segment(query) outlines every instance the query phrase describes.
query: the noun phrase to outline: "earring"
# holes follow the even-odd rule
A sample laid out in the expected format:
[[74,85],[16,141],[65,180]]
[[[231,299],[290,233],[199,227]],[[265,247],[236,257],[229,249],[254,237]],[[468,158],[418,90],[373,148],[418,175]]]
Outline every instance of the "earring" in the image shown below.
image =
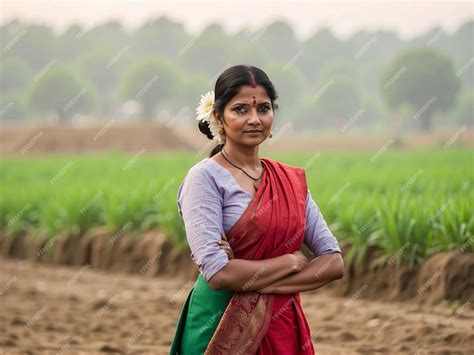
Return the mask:
[[218,132],[222,139],[223,140],[225,141],[225,132],[223,128],[220,128],[218,131]]
[[270,138],[272,138],[273,135],[271,130],[269,137]]

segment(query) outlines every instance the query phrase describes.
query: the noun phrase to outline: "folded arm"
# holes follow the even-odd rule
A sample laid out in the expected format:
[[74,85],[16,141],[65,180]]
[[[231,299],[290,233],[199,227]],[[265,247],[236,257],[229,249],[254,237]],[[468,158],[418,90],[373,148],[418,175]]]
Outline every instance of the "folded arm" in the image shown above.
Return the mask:
[[340,247],[336,239],[330,230],[319,207],[308,190],[307,194],[306,217],[306,227],[304,239],[304,243],[317,257],[307,264],[301,271],[285,277],[257,291],[263,293],[271,293],[288,294],[316,289],[321,287],[332,281],[343,277],[344,269],[344,264]]
[[230,290],[239,292],[257,290],[298,271],[298,267],[295,263],[293,254],[286,254],[276,257],[263,260],[256,260],[234,259],[230,260],[226,265],[210,278],[208,282],[211,288],[218,290]]
[[316,289],[321,287],[334,280],[342,278],[344,273],[344,263],[341,253],[337,252],[318,256],[311,261],[307,266],[300,271],[291,275],[285,277],[257,291],[264,294],[270,293],[281,294],[288,294]]

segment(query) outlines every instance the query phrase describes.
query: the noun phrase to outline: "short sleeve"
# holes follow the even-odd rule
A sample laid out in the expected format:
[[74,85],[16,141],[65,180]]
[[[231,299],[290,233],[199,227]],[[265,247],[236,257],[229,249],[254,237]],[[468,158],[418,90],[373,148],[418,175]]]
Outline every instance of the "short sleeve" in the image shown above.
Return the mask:
[[306,228],[305,232],[304,243],[312,252],[316,257],[324,254],[337,252],[341,253],[341,250],[337,240],[329,229],[321,211],[311,195],[310,191],[308,189],[306,208]]
[[186,176],[178,191],[178,210],[182,217],[184,222],[187,240],[191,250],[191,257],[207,282],[211,277],[226,265],[229,261],[228,257],[225,251],[217,245],[223,231],[222,214],[223,198],[215,181],[211,173],[201,166],[193,166]]

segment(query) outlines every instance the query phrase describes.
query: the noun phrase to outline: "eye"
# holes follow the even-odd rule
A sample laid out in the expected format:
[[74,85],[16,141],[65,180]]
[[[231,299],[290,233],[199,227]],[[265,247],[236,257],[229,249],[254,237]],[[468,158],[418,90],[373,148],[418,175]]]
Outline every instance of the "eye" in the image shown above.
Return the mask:
[[[235,111],[239,114],[242,115],[248,112],[248,105],[238,105],[232,110]],[[271,110],[271,108],[268,104],[264,104],[259,106],[259,112],[261,112],[265,113],[270,110]]]
[[247,112],[247,108],[246,106],[248,105],[238,105],[240,106],[236,106],[233,110],[237,112],[239,114],[245,114]]

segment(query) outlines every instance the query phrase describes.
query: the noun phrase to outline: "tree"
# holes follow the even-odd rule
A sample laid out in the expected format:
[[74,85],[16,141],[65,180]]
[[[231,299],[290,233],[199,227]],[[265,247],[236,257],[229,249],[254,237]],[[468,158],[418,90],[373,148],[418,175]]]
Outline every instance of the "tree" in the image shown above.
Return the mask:
[[55,36],[51,28],[43,25],[26,25],[17,29],[16,33],[12,33],[10,41],[4,50],[11,55],[14,55],[22,59],[30,65],[33,70],[38,71],[42,69],[54,59],[56,46],[57,45]]
[[6,60],[2,61],[2,65],[0,67],[0,93],[3,95],[17,91],[24,91],[28,87],[29,83],[32,78],[32,71],[29,65],[24,61],[16,57],[8,57]]
[[474,127],[474,91],[470,90],[465,92],[459,97],[458,104],[454,113],[455,118],[458,123],[463,125],[467,125],[469,127]]
[[180,59],[180,52],[192,38],[187,34],[183,24],[176,22],[165,16],[160,17],[151,19],[146,22],[132,34],[130,41],[133,53],[139,57],[146,57],[158,53],[165,58],[172,61]]
[[97,94],[94,87],[71,72],[64,67],[51,70],[47,72],[35,83],[30,96],[30,104],[32,108],[42,113],[55,112],[63,122],[77,113],[84,113],[92,111],[95,106]]
[[261,47],[267,50],[274,61],[285,63],[289,61],[300,52],[301,48],[295,35],[293,28],[287,23],[283,21],[276,21],[258,30],[252,35],[251,42],[254,48],[258,48]]
[[357,86],[350,77],[336,75],[327,82],[321,82],[317,94],[310,99],[316,103],[318,113],[322,116],[321,120],[326,123],[333,126],[335,122],[338,126],[347,121],[361,109],[361,95]]
[[[100,103],[102,112],[107,112],[110,108],[115,95],[115,91],[119,81],[120,76],[118,63],[114,63],[114,55],[109,53],[101,52],[97,52],[82,58],[80,65],[80,71],[82,76],[94,85],[101,94]],[[117,57],[116,62],[121,60]]]
[[215,24],[211,24],[206,27],[199,36],[191,39],[178,51],[179,59],[178,63],[191,72],[198,74],[202,73],[207,75],[211,81],[217,74],[226,67],[234,64],[234,56],[236,52],[236,46],[234,45],[233,38],[225,32],[221,25]]
[[288,63],[272,64],[266,70],[267,73],[274,86],[278,96],[276,102],[279,106],[279,110],[275,113],[276,123],[283,125],[287,121],[293,121],[301,116],[302,112],[301,108],[304,101],[304,95],[307,91],[306,81],[303,75],[295,65],[288,66]]
[[402,103],[409,103],[413,108],[415,112],[414,119],[420,121],[420,128],[426,131],[431,129],[432,116],[434,112],[448,109],[455,101],[457,93],[460,87],[460,81],[456,75],[453,64],[449,57],[431,49],[428,48],[424,49],[417,49],[405,51],[398,55],[388,67],[382,76],[379,86],[383,96],[389,107],[393,109],[398,109]]
[[0,96],[0,122],[6,122],[15,123],[21,120],[25,120],[28,114],[23,95],[19,93],[14,93]]
[[341,56],[343,45],[342,41],[335,36],[328,28],[322,28],[302,44],[304,54],[298,59],[298,63],[303,73],[308,80],[315,82],[317,79],[317,70],[321,68],[326,63],[333,58]]
[[341,57],[338,57],[333,60],[329,61],[321,67],[317,74],[318,80],[317,79],[315,94],[311,97],[310,102],[315,103],[315,109],[316,113],[319,117],[319,123],[331,126],[338,126],[346,122],[361,109],[361,105],[362,97],[359,89],[357,72],[353,63]]
[[177,68],[172,64],[159,56],[152,56],[140,62],[129,71],[125,76],[120,92],[121,97],[126,101],[131,100],[137,100],[142,104],[144,117],[147,120],[152,120],[156,106],[170,100],[174,100],[176,95],[178,95],[182,80],[181,75]]
[[319,71],[317,76],[319,82],[327,82],[333,77],[338,76],[342,76],[347,77],[351,79],[355,82],[358,82],[358,76],[356,68],[352,62],[344,58],[337,57],[323,65]]

